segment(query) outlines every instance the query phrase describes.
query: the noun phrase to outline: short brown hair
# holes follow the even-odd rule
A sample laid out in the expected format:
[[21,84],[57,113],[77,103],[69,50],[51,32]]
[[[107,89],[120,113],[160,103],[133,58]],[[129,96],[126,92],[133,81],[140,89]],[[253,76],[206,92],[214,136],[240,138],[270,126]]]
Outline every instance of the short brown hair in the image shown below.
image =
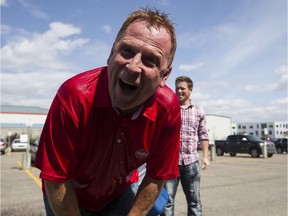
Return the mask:
[[119,37],[125,30],[128,26],[136,20],[141,20],[141,19],[149,22],[151,26],[154,26],[158,28],[163,27],[167,29],[171,37],[171,50],[169,58],[168,67],[170,67],[171,66],[175,55],[177,43],[176,39],[176,35],[175,31],[174,24],[168,17],[168,14],[161,12],[158,9],[154,8],[146,7],[135,11],[130,14],[122,25],[116,37],[115,41],[117,41]]
[[193,82],[189,77],[185,76],[180,76],[178,77],[177,77],[175,81],[175,85],[179,82],[186,82],[189,89],[190,90],[192,90],[193,86]]

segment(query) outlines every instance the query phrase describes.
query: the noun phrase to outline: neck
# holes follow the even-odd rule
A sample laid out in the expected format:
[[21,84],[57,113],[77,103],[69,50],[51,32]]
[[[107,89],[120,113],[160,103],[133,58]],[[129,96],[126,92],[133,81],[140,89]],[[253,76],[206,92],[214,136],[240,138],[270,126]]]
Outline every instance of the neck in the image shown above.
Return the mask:
[[143,104],[140,105],[131,109],[125,110],[119,109],[121,108],[116,107],[113,105],[112,105],[115,111],[120,115],[129,116],[133,114],[139,110],[140,109],[142,109],[143,105]]
[[190,104],[190,100],[188,100],[180,102],[180,106],[183,107],[188,107]]

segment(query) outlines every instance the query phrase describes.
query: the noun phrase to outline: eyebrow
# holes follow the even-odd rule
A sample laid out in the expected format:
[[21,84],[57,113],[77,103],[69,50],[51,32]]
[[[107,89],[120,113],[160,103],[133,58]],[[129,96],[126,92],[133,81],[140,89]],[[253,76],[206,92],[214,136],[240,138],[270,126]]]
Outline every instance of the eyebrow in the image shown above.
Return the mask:
[[[139,50],[135,45],[128,40],[121,40],[123,41],[118,41],[118,43],[116,47],[119,48],[127,46],[132,48],[136,50],[138,52]],[[161,58],[162,60],[162,55],[157,52],[150,51],[144,50],[143,55],[144,53],[144,57],[147,56],[151,56],[158,59],[156,60],[160,63],[162,63]]]

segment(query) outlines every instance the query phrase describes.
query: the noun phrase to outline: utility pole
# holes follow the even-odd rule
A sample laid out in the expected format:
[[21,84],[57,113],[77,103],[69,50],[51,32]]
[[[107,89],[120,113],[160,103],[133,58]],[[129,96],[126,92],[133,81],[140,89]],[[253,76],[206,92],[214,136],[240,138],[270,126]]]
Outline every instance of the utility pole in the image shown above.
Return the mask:
[[31,128],[33,124],[32,123],[31,119],[28,119],[27,124],[26,122],[27,130],[27,144],[26,155],[26,159],[24,167],[26,169],[30,169],[31,167],[31,160],[30,145],[30,126]]

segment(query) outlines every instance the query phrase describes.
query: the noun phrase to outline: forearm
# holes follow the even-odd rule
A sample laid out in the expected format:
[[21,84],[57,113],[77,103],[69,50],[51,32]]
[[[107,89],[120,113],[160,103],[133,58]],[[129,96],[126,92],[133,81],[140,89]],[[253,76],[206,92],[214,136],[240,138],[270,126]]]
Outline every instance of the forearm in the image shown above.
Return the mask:
[[202,147],[203,157],[204,158],[208,158],[209,150],[209,141],[207,140],[201,140],[200,143]]
[[200,142],[202,146],[203,157],[202,158],[202,163],[201,167],[202,169],[206,169],[209,165],[209,161],[208,157],[209,151],[209,141],[207,140],[201,140]]
[[52,209],[55,216],[80,216],[80,212],[79,208],[76,194],[73,187],[72,186],[70,181],[65,182],[61,183],[55,182],[45,181],[45,184],[47,196],[51,209]]
[[154,203],[158,197],[164,184],[164,181],[160,180],[155,180],[151,179],[146,173],[146,175],[142,182],[140,186],[134,203],[128,215],[129,216],[144,216],[148,214]]

